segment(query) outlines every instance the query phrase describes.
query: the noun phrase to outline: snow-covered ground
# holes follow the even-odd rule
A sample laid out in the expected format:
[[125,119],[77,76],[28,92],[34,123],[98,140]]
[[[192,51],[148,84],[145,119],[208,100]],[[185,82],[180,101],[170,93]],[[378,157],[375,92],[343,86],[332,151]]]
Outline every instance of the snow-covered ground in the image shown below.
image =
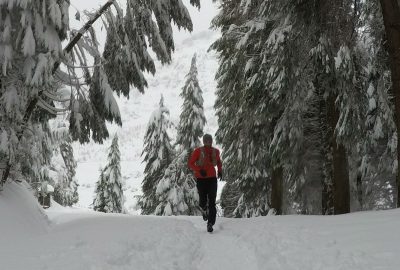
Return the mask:
[[93,211],[55,206],[47,211],[49,222],[34,202],[34,198],[20,184],[8,183],[0,197],[0,269],[5,270],[126,270],[167,270],[206,270],[267,270],[391,270],[400,269],[400,232],[400,209],[375,212],[366,212],[337,216],[272,216],[249,219],[231,219],[219,218],[212,234],[207,233],[204,222],[201,217],[165,217],[106,214],[97,213]]
[[[121,128],[114,125],[109,125],[111,138],[100,145],[92,142],[84,145],[74,144],[74,153],[78,163],[77,174],[77,181],[80,186],[78,190],[80,198],[77,207],[90,208],[93,201],[95,184],[98,179],[100,166],[106,166],[107,150],[111,144],[112,136],[116,133],[119,137],[119,143],[121,154],[121,173],[126,183],[124,192],[126,199],[125,207],[131,213],[137,213],[135,196],[140,195],[144,166],[141,155],[143,148],[143,141],[147,124],[151,114],[157,107],[162,93],[164,97],[166,107],[169,108],[172,122],[177,125],[179,121],[179,117],[181,110],[182,100],[179,95],[184,84],[186,75],[189,71],[193,54],[197,53],[198,77],[203,93],[205,114],[207,122],[204,132],[214,134],[217,129],[217,120],[214,109],[216,83],[214,79],[218,66],[218,62],[215,52],[208,52],[209,46],[218,38],[219,33],[209,29],[211,20],[217,13],[217,9],[211,0],[203,3],[200,11],[187,5],[191,14],[195,30],[191,33],[175,31],[176,48],[171,65],[163,66],[156,61],[157,72],[153,78],[152,74],[147,76],[149,87],[145,90],[145,94],[140,94],[136,89],[132,89],[130,99],[118,98],[123,124]],[[101,1],[90,3],[75,0],[71,2],[78,8],[96,8]],[[185,5],[190,1],[184,0]],[[171,133],[173,139],[175,134]]]

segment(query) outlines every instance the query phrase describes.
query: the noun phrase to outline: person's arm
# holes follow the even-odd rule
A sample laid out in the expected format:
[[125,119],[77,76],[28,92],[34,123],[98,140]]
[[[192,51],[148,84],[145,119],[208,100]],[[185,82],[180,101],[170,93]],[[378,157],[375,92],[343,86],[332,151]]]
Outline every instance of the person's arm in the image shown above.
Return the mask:
[[195,164],[199,157],[200,153],[201,152],[197,149],[195,150],[194,150],[189,159],[188,164],[189,168],[193,171],[199,171],[200,169],[200,167]]

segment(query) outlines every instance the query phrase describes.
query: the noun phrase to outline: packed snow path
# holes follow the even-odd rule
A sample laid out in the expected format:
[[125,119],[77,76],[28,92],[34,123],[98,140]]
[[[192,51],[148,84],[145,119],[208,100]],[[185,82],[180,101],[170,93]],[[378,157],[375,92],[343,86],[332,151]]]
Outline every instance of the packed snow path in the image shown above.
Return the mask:
[[295,216],[268,217],[249,219],[229,219],[219,218],[212,234],[206,232],[206,226],[201,217],[154,217],[104,214],[57,209],[49,211],[50,225],[46,231],[21,236],[12,229],[7,234],[14,241],[0,242],[0,262],[4,270],[54,270],[121,270],[128,269],[149,270],[154,269],[193,270],[233,270],[238,269],[259,270],[325,269],[361,270],[376,269],[397,269],[400,264],[398,257],[400,250],[399,244],[400,210],[362,213],[332,217]]
[[214,227],[214,232],[209,234],[206,230],[206,223],[200,218],[191,218],[192,225],[197,229],[197,233],[196,237],[201,244],[201,249],[199,253],[201,257],[201,261],[197,269],[228,269],[232,270],[249,269],[258,269],[256,257],[252,249],[244,243],[237,237],[232,235],[223,229],[227,221],[226,219],[221,219]]

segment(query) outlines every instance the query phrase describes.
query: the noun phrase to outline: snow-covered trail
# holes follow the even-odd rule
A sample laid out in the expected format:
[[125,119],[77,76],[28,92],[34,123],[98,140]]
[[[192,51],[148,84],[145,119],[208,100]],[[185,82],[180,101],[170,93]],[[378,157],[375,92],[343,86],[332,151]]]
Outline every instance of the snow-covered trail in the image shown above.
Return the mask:
[[372,212],[362,212],[338,216],[274,216],[249,219],[217,219],[217,224],[212,234],[205,233],[205,223],[200,219],[191,218],[190,220],[201,235],[201,244],[203,257],[201,261],[202,269],[240,269],[251,270],[255,269],[294,270],[302,270],[306,269],[317,270],[359,270],[378,269],[382,270],[399,269],[400,265],[399,250],[400,233],[397,232],[400,225],[400,209],[395,210]]
[[[52,237],[47,238],[45,246],[50,245],[60,239],[69,239],[60,245],[53,245],[53,249],[50,253],[42,250],[49,255],[44,257],[46,261],[56,262],[58,269],[63,269],[65,257],[76,258],[77,264],[73,264],[71,269],[178,269],[221,270],[225,269],[234,270],[253,270],[259,269],[253,249],[242,242],[234,235],[224,229],[224,224],[230,221],[224,218],[216,225],[213,233],[206,232],[206,224],[201,217],[154,217],[112,215],[93,213],[65,213],[57,212],[50,212],[50,216],[53,223],[50,233]],[[65,255],[67,250],[71,250],[70,255]],[[70,263],[66,264],[71,267]]]
[[206,232],[206,223],[200,218],[191,218],[190,220],[197,231],[201,245],[200,256],[201,254],[201,260],[198,269],[219,270],[219,269],[240,270],[246,269],[249,270],[258,269],[257,262],[254,252],[251,247],[247,246],[245,242],[240,242],[238,238],[227,231],[224,230],[224,224],[229,221],[224,219],[220,220],[214,227],[214,232],[210,233]]
[[14,269],[20,269],[43,270],[51,269],[66,270],[80,270],[149,269],[165,269],[178,270],[197,269],[208,270],[227,269],[231,270],[240,269],[258,269],[253,251],[224,232],[221,225],[217,225],[213,234],[207,233],[201,217],[146,217],[91,213],[65,213],[53,212],[49,215],[53,224],[47,232],[27,238],[21,239],[13,245],[12,249],[0,249],[2,265],[8,265],[7,270]]
[[[0,220],[0,270],[7,270],[126,270],[158,270],[162,269],[173,270],[267,270],[381,270],[398,269],[400,265],[400,232],[400,210],[359,213],[339,216],[324,217],[320,216],[272,216],[249,219],[232,219],[218,218],[214,233],[206,233],[206,225],[201,217],[170,217],[138,216],[96,213],[91,211],[63,208],[54,208],[47,211],[49,222],[38,222],[42,214],[26,213],[15,206],[19,200],[0,195],[0,216],[18,216],[18,219]],[[25,204],[34,205],[34,199]]]

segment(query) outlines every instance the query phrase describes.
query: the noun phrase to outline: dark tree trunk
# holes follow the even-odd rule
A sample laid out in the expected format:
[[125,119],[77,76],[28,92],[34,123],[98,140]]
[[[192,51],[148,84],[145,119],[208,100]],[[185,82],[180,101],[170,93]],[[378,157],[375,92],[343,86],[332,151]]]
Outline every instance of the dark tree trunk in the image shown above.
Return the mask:
[[339,112],[335,105],[336,95],[331,95],[327,100],[327,117],[329,128],[332,132],[330,141],[331,141],[330,153],[332,156],[332,161],[333,171],[332,175],[333,193],[333,211],[335,215],[339,214],[350,213],[350,190],[349,179],[348,164],[346,152],[345,148],[342,144],[338,144],[334,135],[333,132],[334,131],[339,118]]
[[362,177],[361,173],[358,173],[357,176],[356,182],[357,194],[357,198],[359,205],[359,209],[362,210],[364,209],[363,195],[362,186]]
[[[347,156],[344,146],[336,141],[335,129],[339,119],[340,113],[335,105],[337,94],[333,92],[338,85],[335,78],[332,74],[327,74],[321,73],[316,78],[316,88],[319,92],[320,100],[320,107],[321,151],[324,159],[322,181],[322,214],[337,214],[348,213],[350,209],[349,177]],[[355,26],[348,23],[347,16],[350,9],[347,1],[340,0],[336,1],[331,1],[319,0],[314,2],[317,15],[317,25],[320,27],[316,34],[317,39],[325,35],[332,43],[332,55],[334,55],[341,45],[350,39]],[[332,71],[335,63],[331,62]],[[326,93],[330,96],[325,98]],[[356,9],[357,5],[353,7]]]
[[321,200],[322,206],[322,215],[332,215],[334,214],[333,207],[333,187],[332,182],[323,181],[322,186],[322,202]]
[[349,178],[348,165],[346,151],[343,145],[334,143],[333,150],[333,164],[334,168],[333,173],[333,184],[334,190],[333,194],[334,212],[335,215],[349,213],[350,211],[350,191]]
[[[397,147],[397,160],[400,161],[400,5],[398,0],[380,0],[386,35],[389,53],[391,73],[392,85],[392,91],[394,95],[395,109],[395,118],[396,128],[398,136]],[[396,177],[397,191],[397,207],[400,207],[400,171],[398,168]]]
[[282,213],[283,190],[283,168],[281,167],[277,167],[279,168],[274,169],[272,173],[272,178],[271,199],[271,207],[275,209],[277,215],[281,215]]
[[327,123],[327,104],[323,96],[323,91],[321,91],[321,84],[317,77],[316,83],[319,87],[318,86],[319,110],[319,122],[320,144],[320,148],[322,160],[321,181],[322,188],[321,205],[322,215],[333,215],[333,182],[332,184],[333,175],[332,156],[330,152],[331,147],[330,143],[334,135],[333,132]]

